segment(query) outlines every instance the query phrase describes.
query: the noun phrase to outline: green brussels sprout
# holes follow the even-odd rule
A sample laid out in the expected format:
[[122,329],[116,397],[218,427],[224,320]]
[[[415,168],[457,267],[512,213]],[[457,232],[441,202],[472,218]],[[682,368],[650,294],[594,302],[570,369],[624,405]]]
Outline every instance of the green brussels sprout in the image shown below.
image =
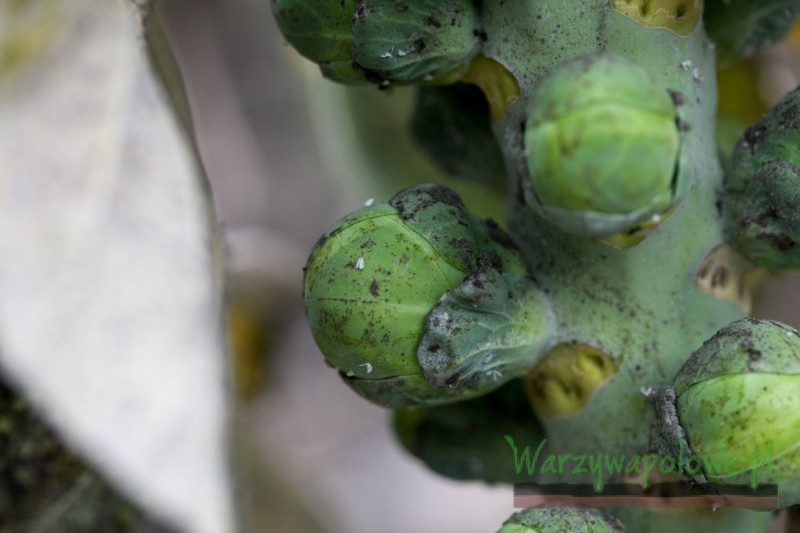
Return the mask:
[[674,185],[681,143],[675,106],[668,92],[659,88],[641,67],[621,57],[600,53],[579,58],[560,67],[542,81],[534,94],[525,125],[524,140],[533,195],[532,203],[540,208],[544,216],[566,231],[580,235],[603,237],[622,232],[638,223],[667,211],[674,202]]
[[782,39],[790,30],[800,11],[800,4],[795,0],[705,0],[704,13],[704,23],[711,39],[715,42],[718,60],[722,66],[729,65],[739,59],[753,56],[761,48]]
[[626,531],[625,527],[617,518],[592,509],[550,508],[541,509],[527,509],[511,516],[497,533],[542,533],[561,532],[588,533],[620,533]]
[[[466,338],[482,345],[457,354],[427,345],[425,365],[417,354],[431,311],[448,305],[449,300],[442,297],[467,282],[466,292],[478,284],[485,287],[498,282],[496,277],[512,276],[510,283],[519,283],[524,268],[509,238],[495,225],[472,216],[455,193],[438,185],[425,185],[402,191],[387,204],[370,205],[344,218],[317,244],[305,268],[304,291],[307,317],[315,340],[329,363],[339,370],[348,383],[366,398],[387,406],[435,404],[485,392],[511,379],[514,374],[504,372],[506,364],[517,364],[514,357],[494,361],[480,350],[488,345],[501,354],[504,347],[479,334],[469,333],[480,321],[473,316],[461,319],[457,308],[452,310],[453,320],[464,320],[464,334],[456,339]],[[520,289],[503,284],[502,296],[525,302],[537,297],[526,284]],[[518,342],[512,326],[502,330],[503,338]],[[471,313],[480,312],[481,307],[472,299]],[[524,352],[516,343],[511,350],[515,354]],[[541,334],[534,330],[535,343]]]
[[[693,458],[685,466],[686,472],[696,480],[729,484],[777,484],[779,488],[779,502],[782,507],[800,503],[800,338],[796,330],[778,322],[745,318],[726,326],[694,353],[681,369],[674,381],[674,389],[660,393],[659,422],[672,451],[683,447],[682,457]],[[674,406],[674,415],[668,414]]]
[[742,254],[756,265],[771,269],[800,269],[800,153],[797,148],[800,144],[800,90],[794,90],[785,97],[766,116],[747,131],[734,150],[725,186],[728,232],[732,241]]
[[351,49],[352,41],[352,19],[358,0],[272,0],[272,12],[278,26],[285,38],[300,54],[319,65],[324,76],[335,81],[346,83],[366,82],[364,73],[353,64]]
[[454,81],[468,65],[470,60],[478,53],[480,46],[479,16],[473,0],[420,0],[410,1],[388,0],[360,0],[353,19],[353,57],[356,63],[367,72],[370,79],[397,82],[435,81],[440,82]]

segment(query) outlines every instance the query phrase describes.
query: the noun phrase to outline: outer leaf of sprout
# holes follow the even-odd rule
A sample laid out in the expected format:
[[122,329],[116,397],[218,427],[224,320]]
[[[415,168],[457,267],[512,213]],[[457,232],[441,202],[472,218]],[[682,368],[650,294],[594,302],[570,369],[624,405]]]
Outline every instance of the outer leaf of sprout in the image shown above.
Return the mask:
[[327,63],[337,61],[351,61],[351,45],[352,39],[351,20],[358,0],[272,0],[272,13],[281,31],[289,43],[303,56],[317,63]]
[[704,478],[713,483],[738,483],[747,484],[776,483],[779,488],[779,504],[785,506],[800,503],[800,416],[800,338],[797,331],[780,323],[765,320],[741,319],[722,329],[691,356],[675,379],[675,404],[680,424],[689,448],[702,461]]
[[455,81],[478,51],[480,43],[478,36],[479,23],[477,10],[472,0],[417,0],[413,2],[396,2],[392,0],[361,0],[353,20],[353,59],[374,79],[398,82],[443,81]]

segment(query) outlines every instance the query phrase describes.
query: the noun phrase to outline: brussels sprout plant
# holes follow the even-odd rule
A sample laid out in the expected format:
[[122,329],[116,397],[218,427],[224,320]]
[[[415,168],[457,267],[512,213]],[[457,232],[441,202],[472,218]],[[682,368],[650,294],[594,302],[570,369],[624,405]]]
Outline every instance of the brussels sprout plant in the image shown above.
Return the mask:
[[[273,14],[287,41],[334,82],[413,87],[419,92],[410,128],[422,148],[449,175],[507,193],[507,218],[502,223],[472,215],[455,191],[434,183],[405,189],[387,201],[371,203],[335,223],[314,248],[305,269],[304,294],[308,324],[325,359],[359,395],[395,411],[395,428],[402,444],[435,471],[453,478],[492,482],[589,483],[592,476],[534,468],[527,477],[514,470],[516,437],[550,455],[638,457],[682,451],[702,464],[681,464],[677,478],[711,493],[726,484],[773,484],[778,489],[778,508],[800,505],[800,336],[786,324],[748,319],[754,272],[800,270],[800,90],[794,91],[745,132],[732,150],[717,142],[717,60],[731,65],[786,35],[798,13],[800,1],[674,0],[416,0],[272,0]],[[678,513],[613,508],[602,513],[553,509],[515,514],[499,531],[743,531],[767,531],[773,516],[769,512],[712,509]],[[739,458],[720,470],[707,467],[717,445]],[[605,483],[632,482],[630,469],[607,474]]]

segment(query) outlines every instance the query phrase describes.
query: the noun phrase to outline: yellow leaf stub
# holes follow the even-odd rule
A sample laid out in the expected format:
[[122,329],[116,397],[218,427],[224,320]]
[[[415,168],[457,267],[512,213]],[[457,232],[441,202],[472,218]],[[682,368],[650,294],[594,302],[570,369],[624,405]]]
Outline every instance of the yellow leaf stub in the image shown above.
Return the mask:
[[574,343],[556,345],[525,377],[526,391],[532,406],[538,417],[543,420],[547,419],[568,417],[576,414],[588,404],[593,394],[619,371],[614,359],[596,348],[585,344]]
[[496,123],[504,117],[508,108],[520,95],[519,83],[513,74],[503,65],[497,61],[480,54],[472,61],[466,73],[461,77],[460,82],[476,85],[484,94],[490,107],[491,123]]
[[702,15],[703,7],[703,0],[610,0],[610,7],[620,13],[630,18],[645,27],[666,29],[682,37],[690,35],[698,25]]
[[630,229],[630,230],[607,237],[601,240],[606,244],[620,250],[631,248],[644,240],[650,235],[675,212],[676,208],[675,207],[662,214],[657,214]]
[[766,276],[766,271],[762,269],[757,269],[736,251],[730,244],[725,243],[716,247],[708,253],[699,266],[695,279],[697,287],[702,291],[722,300],[730,302],[739,306],[743,313],[750,314],[752,306],[752,289]]

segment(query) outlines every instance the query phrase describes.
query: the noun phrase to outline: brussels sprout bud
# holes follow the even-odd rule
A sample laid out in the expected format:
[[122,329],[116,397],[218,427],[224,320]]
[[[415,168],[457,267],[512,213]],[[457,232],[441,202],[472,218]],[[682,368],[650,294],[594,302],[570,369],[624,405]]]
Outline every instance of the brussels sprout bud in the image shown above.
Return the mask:
[[502,151],[491,128],[487,100],[478,87],[461,83],[442,86],[422,86],[418,88],[414,112],[411,121],[411,132],[420,148],[449,176],[482,184],[503,193],[506,186],[506,171]]
[[585,509],[555,508],[546,508],[542,509],[527,509],[511,516],[497,533],[545,533],[566,531],[578,533],[620,533],[626,531],[622,523],[615,517],[603,514],[597,510]]
[[357,64],[367,72],[371,78],[400,82],[435,81],[443,82],[454,81],[477,53],[480,45],[478,13],[472,0],[421,0],[409,1],[387,0],[361,0],[353,18],[353,57]]
[[[689,449],[683,455],[696,457],[695,465],[688,467],[702,473],[710,483],[751,484],[773,483],[779,485],[779,504],[783,506],[800,503],[800,339],[797,330],[776,322],[746,318],[733,323],[722,329],[691,356],[674,380],[674,404],[681,429]],[[673,426],[662,414],[670,410],[668,405],[661,405],[661,427]]]
[[800,89],[790,93],[760,121],[748,130],[735,148],[725,189],[729,231],[732,240],[742,254],[756,265],[772,269],[795,269],[800,267],[800,153],[797,149],[800,144]]
[[363,71],[354,66],[351,53],[352,37],[352,18],[358,0],[272,0],[272,12],[279,28],[287,40],[300,54],[319,65],[323,74],[330,79],[345,83],[366,82]]
[[540,443],[545,437],[543,428],[532,412],[525,398],[521,381],[515,380],[495,391],[481,397],[447,405],[425,408],[402,409],[395,412],[394,428],[399,440],[408,451],[437,473],[458,480],[479,480],[489,483],[531,482],[531,474],[523,467],[517,473],[516,465],[509,457],[509,444],[503,437],[508,436],[518,443]]
[[790,30],[800,11],[800,4],[795,0],[705,0],[703,19],[710,37],[715,43],[719,62],[723,65],[728,65],[741,58],[753,56],[760,48],[782,39]]
[[[350,385],[367,398],[387,406],[433,404],[477,394],[498,386],[514,376],[484,384],[471,381],[468,388],[459,388],[438,382],[431,384],[417,355],[418,346],[426,328],[428,315],[447,292],[458,287],[464,280],[498,268],[518,277],[523,268],[515,250],[508,247],[510,239],[496,227],[470,215],[457,195],[444,187],[429,185],[409,189],[398,194],[387,204],[366,207],[341,220],[316,246],[306,266],[304,289],[307,316],[314,338],[330,364],[340,370]],[[457,362],[449,361],[447,370],[462,374]]]
[[525,127],[525,148],[535,204],[540,206],[545,216],[566,231],[587,236],[602,237],[621,232],[644,220],[667,210],[674,200],[673,182],[676,172],[681,141],[675,108],[669,94],[659,88],[642,68],[622,58],[606,54],[595,54],[579,58],[564,65],[543,80],[534,95]]

